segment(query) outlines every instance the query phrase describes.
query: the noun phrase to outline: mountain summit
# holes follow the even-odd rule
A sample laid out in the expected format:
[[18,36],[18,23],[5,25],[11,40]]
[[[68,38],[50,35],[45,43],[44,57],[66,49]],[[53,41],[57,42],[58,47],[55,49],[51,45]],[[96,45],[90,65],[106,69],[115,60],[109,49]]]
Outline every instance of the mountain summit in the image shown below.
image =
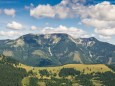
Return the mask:
[[22,63],[33,66],[53,66],[66,64],[73,63],[79,63],[84,64],[82,63],[91,64],[101,63],[108,64],[114,64],[115,62],[115,46],[111,44],[99,41],[95,38],[94,37],[88,38],[79,38],[75,39],[68,35],[69,34],[64,34],[58,33],[60,34],[55,33],[57,34],[43,34],[39,35],[31,34],[24,35],[15,40],[1,40],[0,43],[0,54],[2,54],[8,57],[11,57],[21,62]]

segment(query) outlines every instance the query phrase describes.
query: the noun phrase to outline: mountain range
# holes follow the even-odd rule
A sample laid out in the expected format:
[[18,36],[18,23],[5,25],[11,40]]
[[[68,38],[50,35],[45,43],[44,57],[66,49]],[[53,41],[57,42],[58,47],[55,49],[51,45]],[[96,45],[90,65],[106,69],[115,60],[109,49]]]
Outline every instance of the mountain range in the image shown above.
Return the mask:
[[11,57],[15,59],[24,64],[32,66],[57,66],[67,64],[74,64],[78,63],[83,64],[115,64],[115,45],[110,44],[105,42],[102,42],[93,37],[87,38],[74,38],[67,34],[61,33],[55,33],[53,34],[40,34],[42,35],[34,34],[27,34],[20,37],[14,40],[0,40],[0,54],[2,54],[6,56],[7,57]]

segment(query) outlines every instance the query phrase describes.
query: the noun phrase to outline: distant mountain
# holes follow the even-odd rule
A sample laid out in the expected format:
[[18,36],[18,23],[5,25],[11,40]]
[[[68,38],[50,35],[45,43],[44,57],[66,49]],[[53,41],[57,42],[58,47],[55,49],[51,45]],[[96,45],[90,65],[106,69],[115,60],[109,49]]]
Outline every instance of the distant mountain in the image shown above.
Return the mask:
[[65,34],[44,34],[40,35],[30,34],[26,34],[28,35],[24,35],[15,40],[1,40],[0,43],[0,54],[2,54],[8,57],[10,57],[14,58],[22,63],[33,66],[54,66],[66,64],[73,63],[78,63],[95,64],[99,63],[110,64],[115,64],[115,45],[110,44],[105,42],[102,42],[93,37],[89,38],[79,38],[75,39],[70,36],[71,35]]

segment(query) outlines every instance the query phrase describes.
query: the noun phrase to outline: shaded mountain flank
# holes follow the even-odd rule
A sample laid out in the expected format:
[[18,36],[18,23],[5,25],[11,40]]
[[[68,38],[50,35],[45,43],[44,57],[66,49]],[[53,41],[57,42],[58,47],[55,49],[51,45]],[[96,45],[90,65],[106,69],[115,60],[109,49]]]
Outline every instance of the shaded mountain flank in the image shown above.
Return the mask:
[[34,66],[54,66],[68,64],[80,63],[83,64],[96,64],[100,63],[105,64],[115,64],[115,45],[110,44],[105,42],[102,42],[93,37],[87,38],[76,38],[76,39],[67,34],[63,34],[59,33],[60,34],[43,34],[39,35],[31,34],[27,34],[22,36],[17,39],[13,40],[1,40],[0,43],[0,54],[2,54],[8,57],[11,57],[15,59],[24,64]]

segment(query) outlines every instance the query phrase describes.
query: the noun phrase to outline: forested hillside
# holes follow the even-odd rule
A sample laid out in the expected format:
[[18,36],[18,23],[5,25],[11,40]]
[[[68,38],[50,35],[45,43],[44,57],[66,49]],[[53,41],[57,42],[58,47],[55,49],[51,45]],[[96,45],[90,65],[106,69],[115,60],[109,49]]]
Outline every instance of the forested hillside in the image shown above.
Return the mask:
[[81,86],[79,85],[86,86],[115,86],[115,66],[113,65],[95,64],[75,64],[70,64],[62,66],[52,67],[35,67],[27,66],[23,64],[22,64],[15,60],[9,57],[5,57],[4,55],[0,55],[0,86]]
[[6,58],[5,56],[1,55],[0,56],[0,86],[22,86],[21,82],[23,78],[27,76],[27,74],[26,70],[22,68],[18,68],[16,67],[19,63],[19,62],[15,60],[10,58]]

